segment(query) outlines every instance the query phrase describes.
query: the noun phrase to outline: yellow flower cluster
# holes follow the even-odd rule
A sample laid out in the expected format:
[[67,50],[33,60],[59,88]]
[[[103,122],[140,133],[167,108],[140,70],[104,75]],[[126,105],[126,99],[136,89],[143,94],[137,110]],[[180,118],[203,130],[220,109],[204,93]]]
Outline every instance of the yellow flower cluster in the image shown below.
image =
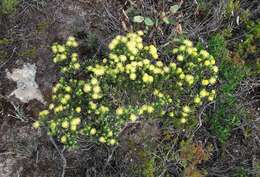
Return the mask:
[[170,122],[175,122],[179,125],[188,125],[191,120],[194,119],[197,108],[205,102],[214,100],[217,92],[212,88],[217,81],[218,68],[215,59],[205,50],[198,51],[189,40],[182,40],[179,47],[172,49],[171,59],[166,61],[162,59],[166,58],[159,55],[156,46],[152,45],[144,45],[142,37],[145,34],[141,31],[134,33],[129,33],[124,36],[120,35],[115,37],[108,46],[110,50],[109,55],[101,61],[86,67],[83,71],[87,78],[80,80],[75,72],[81,69],[78,53],[71,52],[71,48],[79,46],[74,37],[69,37],[65,45],[55,44],[51,47],[54,54],[53,62],[62,64],[61,71],[65,74],[52,89],[52,100],[47,109],[39,113],[39,120],[32,125],[36,128],[44,125],[49,127],[49,132],[52,136],[56,136],[62,143],[68,146],[72,146],[76,145],[78,136],[83,135],[98,142],[113,145],[117,144],[117,138],[124,127],[128,122],[135,123],[138,119],[149,118],[159,118],[163,116],[168,116]]

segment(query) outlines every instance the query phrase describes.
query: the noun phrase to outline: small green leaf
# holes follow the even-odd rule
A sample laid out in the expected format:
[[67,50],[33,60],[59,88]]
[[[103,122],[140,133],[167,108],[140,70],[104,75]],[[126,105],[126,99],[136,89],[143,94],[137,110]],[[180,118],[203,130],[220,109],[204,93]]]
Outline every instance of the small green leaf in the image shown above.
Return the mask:
[[148,26],[153,26],[154,25],[154,21],[150,18],[148,17],[147,16],[144,20],[145,25]]
[[170,7],[170,11],[174,14],[178,11],[180,7],[178,6],[180,5],[174,5]]
[[133,21],[133,22],[138,23],[142,23],[144,21],[144,17],[142,16],[134,16]]
[[164,17],[163,20],[164,23],[166,24],[170,24],[169,18],[168,17]]
[[176,21],[170,18],[166,17],[164,17],[163,20],[164,23],[168,25],[172,25],[176,23]]

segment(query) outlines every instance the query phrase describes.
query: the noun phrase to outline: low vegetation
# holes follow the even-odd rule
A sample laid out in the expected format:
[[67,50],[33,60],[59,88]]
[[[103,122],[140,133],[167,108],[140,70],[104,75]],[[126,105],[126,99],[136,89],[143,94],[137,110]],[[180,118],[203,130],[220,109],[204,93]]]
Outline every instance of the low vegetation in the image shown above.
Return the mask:
[[[1,0],[0,5],[0,72],[4,73],[27,63],[34,64],[37,68],[36,80],[47,104],[41,105],[35,101],[23,104],[9,96],[7,91],[14,86],[1,73],[0,78],[0,115],[5,118],[0,120],[0,140],[4,142],[0,149],[0,177],[2,172],[2,156],[7,159],[15,157],[17,161],[14,166],[22,166],[21,171],[14,170],[15,176],[50,176],[137,177],[220,177],[251,177],[259,175],[260,160],[258,156],[259,152],[260,66],[259,49],[260,29],[258,1],[235,0],[217,1],[209,0],[165,1],[139,1],[135,0],[113,1],[91,1],[77,0],[73,1],[47,0]],[[11,139],[14,135],[13,131],[24,136],[23,131],[29,131],[27,143]],[[17,112],[23,112],[21,119]]]

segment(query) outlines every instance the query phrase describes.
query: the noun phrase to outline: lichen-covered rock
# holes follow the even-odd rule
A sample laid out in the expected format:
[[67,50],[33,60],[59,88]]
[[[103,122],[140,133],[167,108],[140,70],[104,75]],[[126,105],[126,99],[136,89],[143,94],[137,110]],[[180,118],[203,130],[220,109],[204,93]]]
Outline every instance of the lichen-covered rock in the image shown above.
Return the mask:
[[45,104],[45,102],[42,95],[38,85],[35,80],[36,71],[36,67],[34,64],[30,64],[28,63],[23,65],[23,68],[19,69],[15,69],[10,73],[7,69],[6,74],[7,72],[7,78],[16,82],[17,84],[17,89],[12,92],[9,96],[13,96],[13,95],[22,102],[24,103],[28,103],[30,100],[34,100],[35,99],[39,101],[44,104]]

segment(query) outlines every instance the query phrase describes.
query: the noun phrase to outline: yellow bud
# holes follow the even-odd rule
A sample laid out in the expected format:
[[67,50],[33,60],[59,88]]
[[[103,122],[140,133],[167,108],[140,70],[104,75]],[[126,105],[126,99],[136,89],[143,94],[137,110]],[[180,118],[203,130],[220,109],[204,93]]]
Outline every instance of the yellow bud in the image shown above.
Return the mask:
[[213,66],[213,68],[212,68],[215,73],[219,72],[218,71],[218,67],[217,66]]
[[216,82],[216,78],[212,77],[211,77],[209,81],[211,85],[212,84],[215,84]]
[[193,44],[192,43],[190,40],[184,40],[183,43],[188,47],[192,47]]
[[198,96],[194,98],[194,103],[198,104],[201,103],[201,100]]
[[50,111],[51,110],[54,108],[54,104],[50,104],[49,107]]
[[80,118],[73,118],[71,121],[71,125],[74,126],[75,125],[76,126],[80,124],[81,120]]
[[90,131],[91,136],[92,135],[95,135],[96,133],[96,129],[94,128],[93,127]]
[[179,78],[182,79],[186,78],[185,77],[185,74],[181,73],[183,74],[180,74]]
[[178,61],[182,62],[184,59],[185,58],[181,55],[178,55],[177,57],[177,61]]
[[177,65],[174,63],[170,63],[170,67],[174,70],[176,69]]
[[130,76],[130,77],[131,80],[135,80],[137,76],[136,75],[135,73],[131,73]]
[[115,139],[111,139],[110,142],[111,146],[112,145],[116,144],[116,140]]
[[182,45],[179,47],[179,51],[185,51],[186,50],[186,46],[184,45]]
[[98,84],[98,80],[96,78],[92,78],[91,81],[92,86],[93,85],[97,85]]
[[75,125],[71,125],[70,130],[72,131],[76,131],[77,130],[77,126]]
[[209,80],[204,80],[206,79],[202,80],[202,85],[207,86],[209,84]]
[[214,96],[209,96],[208,99],[208,101],[213,101],[214,100]]
[[94,110],[97,108],[97,105],[91,101],[89,104],[91,109]]
[[39,121],[35,121],[33,124],[33,127],[36,129],[40,127],[40,122]]
[[118,115],[122,115],[124,113],[124,109],[121,107],[120,107],[116,109],[116,114]]
[[101,98],[99,97],[101,96],[96,93],[95,92],[92,96],[93,100],[94,98],[95,100]]
[[51,48],[53,53],[57,53],[58,51],[56,44],[55,46],[54,44]]
[[208,58],[209,57],[209,53],[207,51],[203,50],[201,50],[200,52],[200,56],[201,54],[204,58]]
[[148,106],[147,108],[147,112],[150,113],[151,113],[155,110],[154,109],[152,106]]
[[107,136],[110,137],[112,137],[113,136],[113,132],[111,131],[109,131]]
[[181,118],[180,122],[184,124],[185,123],[187,122],[187,119],[185,118]]
[[78,113],[82,112],[81,111],[81,107],[78,107],[74,110]]
[[150,61],[148,59],[144,59],[143,62],[144,65],[146,65],[150,64]]
[[67,142],[67,138],[64,134],[64,136],[62,136],[60,142],[61,140],[61,143],[65,144]]
[[89,84],[85,84],[83,88],[83,90],[86,94],[87,93],[91,91],[91,86]]
[[157,61],[159,62],[156,62],[156,65],[159,67],[163,67],[163,63],[161,61]]
[[130,120],[133,122],[135,122],[137,120],[137,116],[135,114],[131,114],[130,116]]
[[69,125],[68,121],[63,121],[61,125],[63,129],[64,127],[65,129],[69,127]]
[[175,47],[172,51],[173,55],[174,54],[178,53],[178,49],[176,48]]
[[106,141],[104,137],[100,137],[99,140],[99,142],[103,143],[107,142]]
[[66,92],[70,93],[72,90],[70,86],[66,86],[65,89]]
[[96,93],[100,93],[101,89],[98,85],[97,85],[93,87],[93,92]]
[[209,66],[211,64],[209,60],[206,60],[204,63],[205,66]]
[[209,93],[204,89],[200,91],[200,95],[201,97],[205,97],[209,95]]
[[78,63],[76,63],[73,65],[74,69],[79,70],[80,68],[80,64]]
[[192,112],[191,111],[190,107],[186,105],[186,106],[183,107],[183,112],[188,113]]
[[62,53],[65,52],[65,47],[60,45],[57,46],[58,52]]
[[143,36],[144,34],[144,32],[143,31],[139,31],[136,33],[140,36]]

